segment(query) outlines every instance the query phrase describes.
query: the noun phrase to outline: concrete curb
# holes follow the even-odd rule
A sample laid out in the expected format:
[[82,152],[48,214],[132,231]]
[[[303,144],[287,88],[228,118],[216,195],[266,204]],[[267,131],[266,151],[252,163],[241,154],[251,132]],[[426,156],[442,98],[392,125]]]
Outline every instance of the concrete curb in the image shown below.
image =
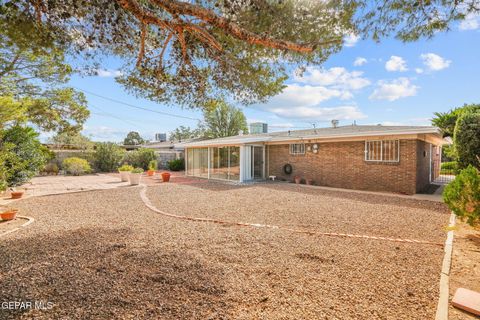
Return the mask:
[[[443,261],[442,266],[440,281],[440,292],[437,307],[436,313],[435,320],[448,320],[449,300],[449,277],[451,265],[453,245],[454,230],[450,230],[447,234],[447,238],[445,242],[444,251],[445,253]],[[451,212],[449,227],[454,227],[455,225],[456,216]]]
[[0,238],[11,233],[18,231],[23,228],[29,225],[35,221],[35,219],[31,217],[25,216],[17,216],[17,218],[28,220],[25,223],[20,226],[13,229],[12,229],[0,234]]

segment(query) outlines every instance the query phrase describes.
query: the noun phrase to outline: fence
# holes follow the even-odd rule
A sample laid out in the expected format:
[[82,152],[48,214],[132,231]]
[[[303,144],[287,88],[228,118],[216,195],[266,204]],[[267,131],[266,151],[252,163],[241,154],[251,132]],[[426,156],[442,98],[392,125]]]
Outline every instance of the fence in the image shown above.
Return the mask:
[[447,184],[454,180],[457,173],[457,171],[456,164],[452,162],[433,162],[432,165],[432,174],[431,183],[436,184]]

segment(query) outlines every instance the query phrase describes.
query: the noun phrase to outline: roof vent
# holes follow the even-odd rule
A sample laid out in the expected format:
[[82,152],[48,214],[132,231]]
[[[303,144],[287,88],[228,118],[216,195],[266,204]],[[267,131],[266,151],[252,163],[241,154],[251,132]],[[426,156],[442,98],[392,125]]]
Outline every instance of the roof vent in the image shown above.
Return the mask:
[[339,120],[335,120],[335,119],[331,121],[331,123],[333,128],[337,128],[339,123]]

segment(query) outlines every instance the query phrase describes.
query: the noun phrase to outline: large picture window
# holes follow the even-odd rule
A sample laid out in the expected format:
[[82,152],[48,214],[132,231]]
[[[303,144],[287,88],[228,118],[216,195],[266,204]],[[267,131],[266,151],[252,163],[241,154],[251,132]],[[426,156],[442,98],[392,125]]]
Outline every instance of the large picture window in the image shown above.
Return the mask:
[[373,140],[371,141],[365,141],[365,161],[390,162],[399,162],[399,140]]

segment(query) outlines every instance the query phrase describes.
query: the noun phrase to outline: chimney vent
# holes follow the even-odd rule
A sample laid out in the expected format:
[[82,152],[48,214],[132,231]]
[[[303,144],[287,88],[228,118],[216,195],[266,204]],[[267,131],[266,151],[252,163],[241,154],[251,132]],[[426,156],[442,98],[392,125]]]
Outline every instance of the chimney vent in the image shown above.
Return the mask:
[[337,128],[339,123],[339,120],[335,120],[335,119],[331,121],[331,123],[333,128]]

